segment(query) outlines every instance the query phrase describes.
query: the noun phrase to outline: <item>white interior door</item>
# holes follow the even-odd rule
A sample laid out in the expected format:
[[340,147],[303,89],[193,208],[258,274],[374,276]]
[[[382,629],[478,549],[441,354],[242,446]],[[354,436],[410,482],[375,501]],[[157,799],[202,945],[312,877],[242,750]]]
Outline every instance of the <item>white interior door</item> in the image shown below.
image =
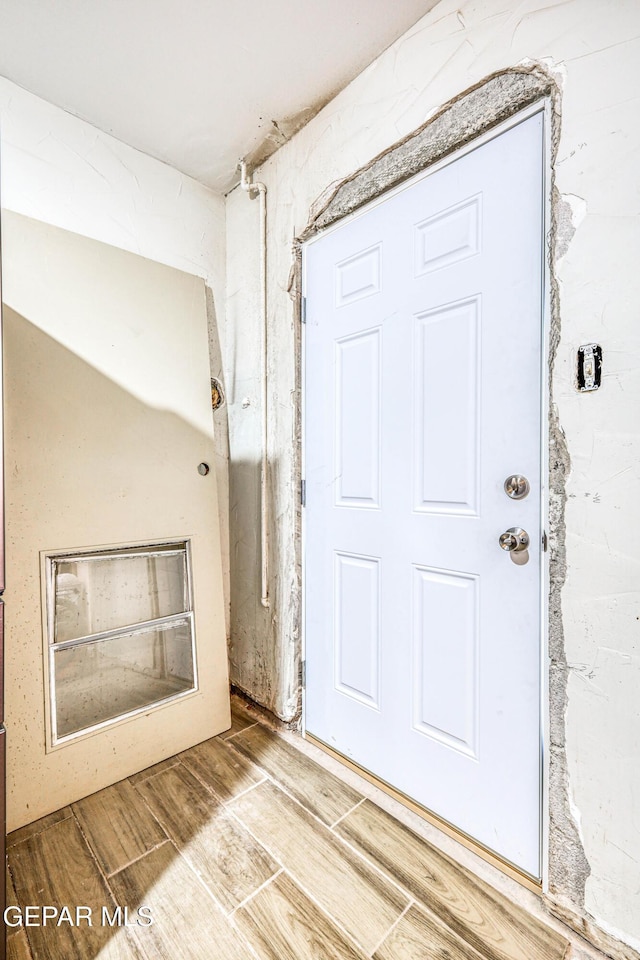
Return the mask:
[[[3,210],[7,606],[6,657],[8,756],[8,829],[19,827],[225,729],[230,721],[218,511],[216,495],[205,289],[202,279],[66,231]],[[47,622],[49,579],[43,552],[68,557],[57,564],[59,614],[54,635]],[[173,547],[157,555],[116,554],[119,547],[164,543]],[[108,548],[108,557],[87,561],[84,551]],[[186,548],[192,560],[191,577],[184,577]],[[197,472],[201,462],[212,465],[206,477]],[[195,666],[192,657],[195,624]]]
[[[541,728],[541,380],[543,240],[543,113],[537,113],[307,244],[304,259],[307,326],[305,334],[305,556],[306,730],[534,877],[540,876]],[[500,534],[519,526],[531,537],[528,552],[511,555],[499,546]],[[528,478],[530,493],[513,501],[504,490],[505,478],[515,474]]]

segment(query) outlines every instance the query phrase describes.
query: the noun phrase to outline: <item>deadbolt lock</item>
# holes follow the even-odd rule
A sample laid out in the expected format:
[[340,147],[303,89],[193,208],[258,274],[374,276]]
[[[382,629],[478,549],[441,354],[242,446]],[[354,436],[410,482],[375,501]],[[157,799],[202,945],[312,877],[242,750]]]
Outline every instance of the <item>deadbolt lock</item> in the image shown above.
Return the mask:
[[530,491],[530,484],[526,477],[519,475],[511,475],[504,481],[504,489],[506,494],[513,500],[521,500],[525,498]]
[[525,530],[519,527],[512,527],[499,536],[499,544],[502,549],[511,553],[521,553],[528,549],[530,542],[529,536]]

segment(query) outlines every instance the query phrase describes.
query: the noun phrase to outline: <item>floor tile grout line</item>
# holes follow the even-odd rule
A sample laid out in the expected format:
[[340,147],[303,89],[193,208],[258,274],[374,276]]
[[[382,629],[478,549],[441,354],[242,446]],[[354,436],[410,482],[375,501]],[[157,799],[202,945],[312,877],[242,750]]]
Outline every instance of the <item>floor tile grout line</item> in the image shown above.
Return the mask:
[[[250,759],[253,763],[266,773],[267,781],[271,783],[300,807],[311,817],[320,824],[327,829],[336,840],[350,850],[356,857],[360,861],[382,878],[393,890],[394,888],[402,894],[404,898],[410,901],[415,899],[414,894],[407,888],[402,885],[391,873],[386,871],[385,869],[372,854],[365,853],[351,843],[339,833],[332,828],[338,825],[339,820],[331,827],[316,814],[312,811],[300,800],[288,791],[286,787],[263,767],[260,767],[252,757],[248,757],[232,743],[231,748],[246,759]],[[365,794],[359,802],[350,810],[344,815],[346,816],[368,799]],[[283,739],[277,730],[273,730],[265,724],[261,724],[275,736]],[[418,903],[430,912],[429,905],[420,900]],[[307,757],[311,762],[316,763],[311,757]],[[306,754],[300,751],[304,757]],[[331,775],[331,771],[325,771]],[[352,787],[355,792],[358,792]],[[446,923],[447,928],[450,929]],[[258,843],[260,842],[255,838]]]
[[[168,840],[193,874],[197,877],[199,881],[205,888],[211,898],[218,906],[227,919],[234,913],[236,908],[229,912],[222,903],[215,895],[198,869],[195,863],[190,860],[182,849],[178,842],[170,835],[160,819],[147,802],[142,793],[138,791],[139,796],[142,802],[167,837]],[[214,799],[220,804],[218,812],[226,811],[226,809],[220,798],[211,791],[189,767],[185,764],[185,769],[192,774],[199,783],[212,794]],[[282,871],[282,865],[277,861],[279,868],[278,873]],[[261,849],[265,849],[263,845],[259,844]]]
[[[246,789],[236,796],[224,801],[215,792],[211,787],[202,780],[195,770],[190,767],[188,763],[184,764],[185,768],[221,803],[223,808],[232,814],[241,827],[249,832],[259,847],[267,851],[270,857],[279,865],[281,870],[285,869],[281,862],[267,846],[260,841],[257,837],[233,810],[230,805],[266,782],[271,782],[276,788],[280,790],[334,837],[339,846],[344,846],[356,855],[357,859],[374,872],[383,880],[398,891],[411,903],[412,894],[386,873],[375,863],[371,861],[360,851],[347,842],[344,838],[334,831],[333,827],[337,826],[339,822],[351,813],[366,800],[366,796],[362,796],[359,801],[332,825],[329,825],[289,792],[283,784],[257,763],[252,758],[248,757],[234,746],[230,745],[232,753],[236,753],[244,759],[248,759],[258,769],[264,773],[264,778]],[[163,825],[158,821],[160,826],[166,834]],[[139,794],[145,804],[144,797]],[[156,820],[155,815],[150,811]],[[273,731],[277,737],[277,732]],[[310,758],[311,762],[316,763]]]
[[[135,790],[141,801],[167,837],[169,841],[190,870],[198,879],[200,883],[204,886],[212,900],[216,903],[226,918],[229,919],[233,914],[237,908],[229,912],[222,903],[215,895],[200,872],[195,864],[185,854],[176,840],[170,835],[160,819],[148,803],[142,791]],[[192,769],[188,762],[184,763],[180,760],[179,762],[189,774],[191,774],[209,795],[219,804],[218,812],[227,812],[228,815],[226,804],[221,798],[209,785],[203,781],[196,771]],[[265,781],[262,780],[257,783],[252,785],[244,791],[239,796],[243,796]],[[277,873],[282,872],[283,868],[279,861],[275,858],[271,858],[278,864],[279,869]],[[264,845],[258,844],[261,850],[265,850]],[[168,769],[172,769],[178,764],[174,764]],[[236,816],[235,818],[236,822],[240,822]],[[241,824],[242,828],[246,830],[245,826]],[[159,775],[165,771],[159,771]],[[268,882],[274,877],[270,877]],[[142,784],[147,781],[141,781]]]
[[[9,838],[12,834],[8,834],[6,838],[6,850],[7,852],[13,848],[18,846],[35,837],[40,835],[55,826],[73,817],[73,812],[71,811],[68,816],[63,817],[56,821],[30,833],[22,839],[13,842],[9,842]],[[20,830],[24,828],[16,828]],[[71,810],[70,805],[69,808]]]
[[339,833],[332,830],[332,834],[352,852],[356,854],[368,866],[383,877],[392,887],[394,887],[410,900],[415,898],[411,891],[386,871],[382,865],[379,865],[377,860],[369,859],[370,855],[365,854]]
[[[81,821],[74,809],[75,803],[71,805],[72,814],[78,826],[87,846],[90,848],[91,852],[106,883],[109,884],[109,879],[140,860],[150,853],[162,846],[171,839],[162,825],[153,814],[140,791],[136,790],[136,785],[130,784],[135,793],[156,822],[165,838],[154,845],[115,871],[109,872],[101,867],[98,858],[98,853],[94,849],[88,836],[86,831],[83,829]],[[114,898],[114,902],[118,905],[110,886],[108,887]],[[129,778],[125,778],[127,783]],[[117,781],[120,783],[126,781]]]
[[191,767],[187,761],[184,765],[206,788],[210,790],[221,803],[226,805],[234,800],[238,797],[243,795],[262,783],[268,778],[268,773],[261,767],[232,745],[227,742],[254,726],[258,725],[258,720],[239,731],[231,737],[224,738],[219,735],[211,739],[216,740],[223,744],[229,748],[229,753],[232,758],[239,758],[244,762],[248,762],[257,770],[263,774],[262,779],[252,784],[239,793],[225,800],[216,792],[214,788],[204,782],[196,770]]
[[[107,886],[111,894],[112,892],[108,883],[108,879],[106,873],[103,869],[92,846],[80,821],[72,807],[72,816],[84,843],[87,848],[90,855],[94,862],[101,877]],[[114,903],[117,904],[114,897]]]
[[393,887],[403,894],[409,901],[409,906],[413,903],[420,909],[433,916],[451,932],[463,940],[465,939],[450,926],[446,919],[442,918],[425,899],[419,898],[407,887],[403,886],[390,872],[386,872],[385,868],[381,865],[379,865],[377,859],[373,859],[373,854],[365,854],[337,832],[335,836],[343,842],[347,848],[364,860],[367,865],[368,865],[378,873]]
[[230,915],[224,907],[219,899],[215,895],[200,872],[195,866],[187,857],[177,842],[170,838],[169,841],[180,859],[184,862],[188,869],[197,879],[199,883],[205,890],[210,898],[216,905],[224,917],[229,919]]
[[280,865],[281,871],[295,884],[324,915],[328,917],[331,923],[335,926],[353,943],[357,945],[358,949],[363,950],[362,945],[352,936],[348,933],[339,921],[335,919],[331,913],[323,907],[304,883],[299,880],[283,865],[281,861],[276,855],[272,848],[259,839],[253,831],[234,811],[230,811],[237,821],[253,838],[256,843],[263,848],[274,861]]
[[[450,862],[453,867],[461,871],[482,888],[488,888],[488,892],[501,901],[506,900],[509,909],[514,909],[518,913],[524,912],[526,917],[533,918],[537,924],[550,928],[546,921],[538,917],[525,907],[504,894],[483,877],[468,866],[458,861],[449,853],[427,838],[423,837],[410,826],[388,811],[384,807],[380,807],[402,826],[423,843]],[[283,735],[283,731],[276,726],[271,726],[265,719],[260,718],[257,723],[273,735],[286,743],[290,744],[297,752],[326,773],[357,793],[358,788],[342,778],[335,772],[319,763],[296,744],[296,739],[307,743],[301,735],[291,738]],[[349,843],[336,831],[335,836],[392,884],[408,896],[413,897],[412,893],[382,867],[378,865],[377,858],[373,860],[373,854],[366,855]],[[267,778],[284,793],[301,806],[311,815],[327,826],[324,822],[297,798],[275,777],[267,772]],[[330,828],[331,830],[366,800],[375,806],[379,806],[374,800],[365,793],[361,800],[354,807],[335,822]],[[418,902],[427,909],[430,909],[424,901]],[[243,753],[234,746],[237,753]],[[365,779],[358,775],[360,779]]]
[[116,870],[109,873],[105,873],[105,879],[109,880],[128,868],[137,863],[149,854],[157,850],[168,842],[171,842],[171,837],[167,835],[162,826],[158,821],[159,825],[165,834],[165,838],[161,841],[148,849],[138,856],[135,857],[125,864]]
[[113,907],[119,906],[118,901],[106,875],[101,866],[96,854],[87,837],[80,821],[71,805],[72,816],[91,858],[93,859],[97,870],[105,885],[108,894],[111,898]]
[[227,807],[227,811],[238,824],[252,837],[259,847],[265,851],[269,856],[279,867],[281,871],[286,871],[286,869],[281,861],[266,844],[259,840],[253,830],[231,809]]
[[[339,834],[334,832],[327,824],[309,810],[299,801],[288,793],[274,777],[268,774],[268,780],[261,783],[270,782],[298,805],[314,820],[350,851],[393,889],[402,894],[407,903],[399,915],[375,949],[378,950],[393,928],[412,905],[434,917],[451,933],[463,942],[468,942],[448,924],[446,920],[438,915],[426,901],[417,898],[409,889],[405,887],[373,859],[368,858],[373,854],[365,854]],[[304,883],[292,876],[293,881],[331,921],[336,926],[353,942],[357,944],[360,950],[366,951],[362,944],[347,932],[339,922],[315,898],[314,894]],[[276,862],[281,862],[269,846],[261,840],[232,808],[227,807],[234,817],[250,834],[259,846],[263,847]],[[285,866],[284,873],[291,876]],[[361,802],[368,798],[364,797]]]
[[232,802],[238,797],[243,795],[258,786],[265,781],[267,775],[261,780],[251,785],[240,793],[225,800],[215,790],[211,785],[204,781],[200,775],[188,762],[182,762],[185,768],[214,798],[219,804],[223,807]]
[[[233,745],[231,745],[233,750],[253,763],[266,773],[266,780],[261,783],[270,782],[285,795],[303,809],[307,814],[328,831],[337,840],[339,844],[343,845],[353,853],[359,861],[361,861],[383,879],[390,887],[395,889],[403,895],[405,899],[413,900],[430,912],[432,912],[428,904],[422,900],[416,901],[414,894],[381,865],[373,854],[369,854],[362,851],[333,828],[339,825],[340,821],[350,814],[366,800],[376,806],[375,802],[371,800],[366,795],[362,796],[361,800],[342,817],[331,826],[330,826],[311,810],[300,800],[296,797],[273,775],[260,766],[252,757],[248,757]],[[277,730],[273,730],[265,724],[260,724],[263,726],[275,736],[283,739]],[[471,871],[471,877],[477,882],[483,882]],[[414,836],[422,840],[414,831],[410,831]],[[316,763],[311,757],[307,757],[312,763]],[[330,775],[335,776],[331,771],[325,771]],[[308,756],[301,751],[299,752],[304,756]],[[351,787],[351,789],[357,792],[356,788]],[[341,782],[345,782],[336,777]],[[233,800],[227,802],[231,804]],[[454,864],[456,867],[461,865]],[[326,769],[321,767],[323,771]],[[260,842],[255,838],[259,844]]]
[[229,924],[236,932],[240,938],[244,946],[250,953],[254,960],[259,960],[257,954],[252,945],[237,925],[233,917],[233,913],[228,913],[214,894],[201,875],[184,855],[181,849],[169,838],[169,842],[172,846],[189,871],[195,878],[198,883],[203,889],[209,898],[220,912],[225,922]]
[[[284,872],[284,868],[279,864],[279,869],[253,891],[230,912],[228,916],[233,916],[251,900],[274,881],[279,876]],[[262,849],[266,849],[263,846]]]
[[299,881],[285,868],[284,873],[291,881],[316,907],[329,921],[346,939],[348,943],[356,946],[358,950],[362,952],[366,958],[368,955],[366,949],[361,942],[356,939],[353,935],[349,933],[340,921],[336,919],[330,911],[317,900],[315,896],[307,886]]
[[[111,898],[113,906],[117,907],[118,903],[107,877],[102,869],[95,852],[89,841],[75,812],[70,804],[70,816],[51,825],[51,827],[57,826],[58,824],[65,823],[69,820],[73,820],[79,832],[82,841],[90,858],[94,863],[96,870],[104,885],[107,893]],[[24,928],[31,959],[40,957],[30,939],[28,927],[22,927]],[[46,831],[44,830],[34,834],[33,837],[39,836]]]
[[368,956],[373,957],[387,939],[405,916],[412,906],[417,905],[415,900],[412,899],[401,913],[392,924],[389,929],[375,946],[373,949]]
[[[174,769],[180,765],[195,777],[215,800],[221,804],[220,811],[226,810],[241,826],[249,835],[253,836],[259,848],[269,852],[268,846],[258,839],[244,822],[230,806],[235,799],[239,800],[259,786],[268,782],[303,809],[308,816],[329,831],[339,843],[337,847],[351,850],[358,859],[363,861],[374,873],[379,874],[390,888],[396,887],[408,900],[407,904],[371,953],[375,953],[382,945],[409,910],[413,904],[420,910],[424,910],[435,918],[450,932],[464,942],[469,942],[452,928],[447,921],[434,912],[428,903],[405,888],[390,874],[386,873],[384,868],[378,865],[378,860],[374,852],[363,853],[359,848],[353,847],[352,843],[334,829],[346,818],[368,799],[374,806],[376,802],[364,796],[332,825],[329,825],[305,806],[304,802],[289,793],[288,789],[274,776],[265,772],[264,779],[255,783],[227,801],[222,801],[212,788],[202,781],[195,771],[187,764],[183,764],[179,757],[175,757],[175,763],[170,764],[165,768],[133,785],[136,795],[142,802],[142,806],[148,808],[154,819],[158,822],[163,833],[167,834],[165,828],[149,807],[141,790],[135,788],[152,780],[164,772]],[[303,884],[293,878],[276,856],[270,855],[276,864],[280,864],[279,869],[266,881],[229,913],[227,908],[223,907],[207,884],[206,880],[200,875],[196,866],[189,861],[180,848],[177,842],[170,836],[132,860],[127,864],[110,874],[106,874],[100,866],[91,842],[85,832],[74,808],[77,804],[69,805],[70,811],[68,815],[32,833],[28,836],[9,847],[8,854],[14,849],[17,853],[21,846],[28,840],[35,840],[54,827],[64,824],[67,820],[72,819],[76,822],[83,842],[96,866],[98,874],[105,882],[106,888],[114,903],[118,903],[111,887],[110,880],[118,875],[121,871],[143,859],[170,841],[177,853],[186,863],[191,873],[196,876],[200,884],[204,886],[209,896],[214,902],[225,918],[231,923],[231,919],[240,908],[254,897],[260,890],[267,886],[282,873],[292,878],[293,883],[316,905],[323,915],[328,917],[332,925],[342,932],[348,938],[348,942],[358,944],[358,950],[365,950],[355,938],[346,932],[340,923],[315,899],[315,895]],[[231,743],[228,747],[232,753],[252,762],[251,758],[241,752]],[[523,909],[527,916],[531,917],[531,912],[507,899],[504,905],[513,908]],[[423,841],[432,846],[428,841],[394,818],[401,826],[405,826],[415,837],[419,841]],[[287,738],[281,737],[279,732],[263,725],[272,734],[287,742]],[[489,888],[502,902],[505,898],[489,884]],[[311,764],[318,766],[322,771],[326,770],[311,757],[307,757]],[[470,871],[470,877],[477,882],[487,883]],[[450,860],[446,853],[436,847],[435,851]],[[238,928],[238,933],[244,944],[246,938]],[[32,954],[31,944],[27,936],[27,946]],[[573,941],[567,940],[567,949],[571,948]],[[248,730],[259,721],[243,729]],[[462,866],[453,861],[452,866]],[[230,924],[236,929],[235,922]],[[330,776],[332,771],[326,771]],[[468,873],[463,866],[463,872]],[[255,955],[253,949],[250,954]],[[302,756],[307,756],[301,751]]]
[[[269,775],[267,771],[257,762],[248,756],[233,743],[226,741],[222,741],[230,748],[231,752],[244,759],[244,760],[248,760],[268,777]],[[243,730],[234,737],[228,740],[235,739],[245,731]]]
[[[17,893],[15,881],[14,872],[10,864],[9,851],[11,848],[6,849],[5,862],[5,868],[6,872],[9,876],[14,891],[15,891],[17,900]],[[7,940],[13,935],[19,932],[22,926],[8,927],[6,923],[5,924]],[[5,904],[4,907],[11,906],[20,906],[20,904]],[[27,944],[30,952],[30,956],[32,956],[30,945],[27,936]],[[13,845],[18,847],[18,844]]]
[[[344,845],[350,851],[355,854],[358,860],[381,877],[387,883],[401,893],[410,900],[413,896],[409,890],[403,886],[375,862],[371,860],[363,853],[350,843],[319,817],[311,811],[299,800],[287,791],[285,787],[271,775],[267,774],[267,778],[254,786],[260,786],[269,781],[286,796],[298,805],[308,815],[324,828],[340,845]],[[231,810],[231,805],[236,798],[227,802],[226,808]],[[235,815],[237,819],[248,829],[241,819]],[[363,797],[358,806],[367,798]],[[348,813],[352,813],[353,807]]]
[[[366,947],[351,934],[345,928],[318,900],[310,888],[302,881],[294,876],[284,865],[269,845],[260,840],[254,832],[234,811],[230,811],[235,819],[253,838],[256,843],[265,850],[272,859],[280,865],[282,871],[309,899],[351,943],[355,944],[360,951],[367,955]],[[402,912],[408,908],[413,898],[409,895],[405,897],[409,902]],[[326,824],[322,825],[328,830]]]
[[[329,824],[311,810],[300,800],[291,793],[281,782],[256,760],[239,750],[234,743],[230,745],[234,751],[245,759],[249,760],[259,769],[264,772],[265,778],[271,781],[288,796],[331,831],[345,817],[368,798],[365,794],[360,795],[360,791],[339,777],[331,771],[321,766],[311,757],[291,743],[293,749],[317,767],[325,774],[336,779],[344,786],[360,796],[358,802],[337,820],[333,824]],[[286,744],[290,743],[288,739],[282,736],[280,731],[260,720],[251,726],[259,725]],[[233,736],[238,737],[244,730]]]
[[182,764],[187,772],[194,777],[203,788],[222,806],[224,802],[221,796],[216,792],[212,786],[204,781],[195,769],[192,768],[188,762],[181,761]]
[[[21,931],[24,933],[24,939],[23,943],[26,943],[26,948],[27,952],[25,960],[34,960],[35,956],[30,943],[24,923],[16,928],[12,928],[11,933],[15,934]],[[6,942],[7,950],[7,957],[9,954],[8,945],[12,938],[12,937],[8,929],[7,932]],[[39,958],[35,959],[39,960]]]
[[[117,906],[117,902],[109,884],[109,879],[140,860],[149,853],[156,850],[170,840],[170,838],[160,823],[158,823],[165,838],[139,856],[134,858],[123,866],[114,871],[110,872],[102,868],[98,858],[98,853],[94,849],[85,829],[84,829],[80,819],[75,812],[72,804],[72,815],[79,829],[85,843],[89,849],[102,877],[107,884]],[[141,800],[144,804],[144,798],[139,794]]]
[[[362,858],[391,884],[413,901],[418,908],[431,916],[462,941],[474,946],[464,935],[451,926],[447,919],[439,914],[427,897],[418,896],[405,886],[382,866],[378,862],[373,853],[364,853],[356,847],[340,834],[334,834],[351,850]],[[536,922],[536,926],[541,925],[548,930],[553,929],[534,916],[524,907],[505,898],[500,892],[493,889],[489,886],[489,891],[498,898],[497,906],[509,915],[508,919],[515,921],[518,915],[524,911],[526,918],[532,919]],[[465,883],[470,879],[476,882],[483,881],[469,870],[469,878],[464,878]],[[419,835],[413,834],[419,839]]]
[[345,819],[351,814],[365,801],[366,797],[362,797],[356,804],[329,826],[329,829],[333,832],[336,826],[337,826]]
[[[414,895],[405,887],[391,874],[385,871],[373,854],[364,853],[350,843],[334,829],[344,819],[368,798],[364,795],[361,799],[331,826],[321,819],[318,815],[314,813],[300,800],[288,791],[284,785],[272,775],[256,764],[252,757],[249,757],[230,743],[229,747],[231,754],[235,754],[245,760],[249,760],[256,768],[264,772],[264,778],[246,789],[239,794],[224,801],[222,799],[211,786],[203,781],[195,770],[194,771],[188,763],[183,764],[184,768],[195,777],[215,800],[221,804],[221,809],[230,809],[229,805],[265,782],[271,782],[278,789],[300,807],[311,817],[331,832],[340,845],[350,849],[359,861],[363,861],[365,865],[375,873],[380,876],[391,889],[395,888],[403,895],[405,899],[415,899]],[[152,815],[158,822],[162,830],[166,835],[166,830],[152,811],[150,811]],[[421,900],[419,905],[431,912],[428,904]],[[183,762],[178,758],[177,763],[166,768],[166,770],[172,769]],[[146,802],[143,797],[141,791],[136,791],[146,805]],[[255,838],[259,846],[264,848],[264,844]],[[236,818],[246,830],[246,825],[237,817]],[[278,731],[269,731],[274,733],[275,736],[279,736]],[[314,758],[308,758],[310,762],[315,764]],[[161,774],[166,771],[159,771],[154,777]],[[272,854],[271,855],[275,861],[280,862]],[[140,782],[143,783],[152,778],[146,778],[148,779]]]
[[[170,769],[181,764],[182,762],[179,753],[175,755],[175,762],[171,763],[167,762],[174,758],[168,758],[164,761],[160,761],[161,764],[168,764],[160,770],[146,777],[140,777],[139,774],[144,772],[144,770],[132,775],[125,779],[135,788],[140,783],[144,783],[149,781],[160,775]],[[135,782],[132,781],[134,777],[137,778]],[[148,770],[152,768],[144,768]]]
[[247,730],[259,724],[259,721],[253,721],[253,722],[244,727],[240,730],[234,733],[230,733],[226,735],[224,733],[217,735],[216,739],[219,739],[225,742],[234,738],[243,733]]
[[[244,758],[250,760],[265,776],[261,783],[268,781],[272,783],[299,806],[307,812],[311,816],[329,830],[332,830],[332,826],[322,819],[319,815],[315,813],[298,798],[278,779],[257,761],[243,753],[232,745],[233,750]],[[344,816],[348,814],[367,798],[363,795],[354,807],[350,808]],[[237,798],[232,798],[228,803],[232,802]],[[351,788],[356,793],[355,789]]]
[[[27,952],[26,956],[26,960],[34,960],[34,955],[31,949],[31,947],[24,925],[21,925],[13,930],[14,933],[22,931],[24,932],[24,939],[23,943],[26,943],[26,948]],[[7,939],[6,941],[7,947],[11,938],[11,936],[7,930]],[[9,955],[9,952],[7,948],[7,955]]]
[[297,880],[285,869],[285,873],[291,880],[308,898],[329,921],[346,939],[348,943],[353,944],[363,953],[365,957],[369,955],[363,944],[353,935],[349,933],[340,921],[335,918],[331,912],[317,900],[313,892],[304,884]]
[[[163,769],[157,771],[146,777],[140,777],[146,768],[125,778],[135,788],[139,783],[143,783],[155,778],[170,769],[176,766],[181,765],[197,776],[188,763],[184,763],[183,758],[183,754],[194,748],[187,748],[187,749],[158,762],[158,764],[163,764]],[[218,734],[213,737],[209,738],[225,742],[229,739],[236,736],[253,726],[257,725],[259,721],[254,721],[246,727],[239,731],[226,737],[222,734]],[[214,791],[201,781],[200,782],[222,802],[222,800]],[[137,778],[135,783],[132,781],[134,777]],[[196,744],[193,746],[198,746],[201,744]],[[173,760],[173,764],[169,762]],[[207,740],[201,742],[207,742]]]
[[268,776],[266,776],[260,780],[246,788],[242,791],[234,796],[223,802],[224,807],[238,799],[245,796],[257,787],[266,782]]
[[[170,835],[157,814],[152,808],[141,791],[136,791],[142,803],[161,829],[178,854],[206,888],[212,898],[227,917],[227,912],[221,903],[211,892],[194,865],[187,859],[177,841]],[[192,775],[213,798],[219,805],[219,810],[224,809],[221,799],[204,783],[200,779],[191,769],[187,764],[183,764],[179,761],[180,764],[184,766],[185,770]],[[160,771],[159,775],[165,771]],[[153,849],[157,849],[161,844]]]

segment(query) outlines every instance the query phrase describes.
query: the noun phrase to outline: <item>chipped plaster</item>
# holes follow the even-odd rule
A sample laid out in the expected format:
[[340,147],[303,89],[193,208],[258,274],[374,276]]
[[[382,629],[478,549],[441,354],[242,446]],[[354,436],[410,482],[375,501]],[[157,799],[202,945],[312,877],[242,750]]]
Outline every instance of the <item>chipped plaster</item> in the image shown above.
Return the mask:
[[465,144],[487,132],[519,110],[523,109],[549,93],[551,80],[539,67],[532,66],[525,68],[515,68],[484,79],[474,87],[456,96],[441,108],[416,131],[384,151],[360,169],[332,188],[312,204],[312,212],[309,223],[298,239],[301,243],[381,194],[425,169]]
[[[416,132],[388,149],[340,183],[334,185],[311,205],[310,219],[294,248],[297,296],[300,296],[300,244],[318,232],[485,133],[519,111],[544,97],[551,102],[551,172],[560,136],[561,94],[556,78],[541,65],[530,64],[491,76],[451,100],[438,111]],[[550,551],[549,600],[549,682],[550,742],[549,775],[550,785],[549,888],[583,907],[589,867],[580,839],[577,814],[572,804],[564,749],[567,671],[561,609],[561,592],[566,572],[566,553],[564,513],[566,500],[565,479],[570,469],[569,455],[556,408],[549,396],[549,547]],[[549,390],[553,381],[553,365],[560,337],[560,309],[555,264],[566,251],[575,231],[574,212],[584,213],[577,198],[562,198],[552,186],[548,255],[551,292],[549,343]]]
[[[557,541],[551,544],[555,589],[551,595],[551,684],[556,722],[550,731],[555,815],[551,828],[551,871],[548,901],[558,911],[563,890],[576,929],[587,922],[608,938],[608,951],[633,950],[640,933],[636,886],[640,836],[635,813],[640,797],[637,757],[640,746],[640,725],[634,692],[640,680],[635,633],[638,555],[623,533],[633,528],[640,492],[633,459],[637,435],[638,385],[632,358],[639,346],[633,306],[640,299],[639,278],[631,253],[638,241],[637,129],[630,121],[634,105],[631,83],[639,64],[640,7],[627,0],[606,9],[595,0],[451,2],[443,0],[262,166],[259,177],[267,182],[271,212],[269,286],[272,455],[278,466],[272,491],[280,528],[273,555],[276,578],[283,577],[282,603],[275,607],[267,635],[245,617],[237,654],[243,662],[244,689],[260,700],[265,689],[259,677],[269,673],[268,705],[288,718],[294,715],[298,688],[299,598],[295,591],[299,516],[298,488],[300,449],[289,446],[300,437],[295,406],[300,377],[295,364],[298,333],[296,311],[289,298],[292,238],[303,236],[313,204],[315,218],[353,173],[407,139],[461,92],[510,67],[545,66],[562,88],[562,127],[555,147],[555,303],[562,306],[562,330],[552,331],[551,504]],[[232,193],[228,199],[228,260],[239,292],[235,307],[245,335],[252,336],[253,292],[240,262],[254,227]],[[606,362],[603,386],[597,394],[578,396],[573,385],[576,346],[593,339],[604,343]],[[246,571],[251,569],[250,551],[239,543]],[[561,866],[570,849],[577,853],[569,870]],[[248,384],[253,380],[249,362],[241,368]],[[252,523],[245,515],[239,533]],[[579,853],[582,845],[591,873]],[[253,660],[263,666],[252,674]]]

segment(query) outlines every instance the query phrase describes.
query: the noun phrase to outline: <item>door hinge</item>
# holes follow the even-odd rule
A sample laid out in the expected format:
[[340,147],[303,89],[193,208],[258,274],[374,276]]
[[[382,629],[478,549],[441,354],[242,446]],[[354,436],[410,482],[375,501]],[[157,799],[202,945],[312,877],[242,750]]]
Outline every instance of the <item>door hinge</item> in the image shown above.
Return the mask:
[[301,296],[301,311],[300,315],[302,324],[306,324],[307,320],[307,300],[305,296]]
[[306,505],[306,481],[302,478],[300,485],[300,492],[301,504],[304,508]]
[[543,552],[547,552],[548,545],[548,541],[546,531],[543,531],[542,536],[542,546]]
[[306,688],[306,660],[301,661],[301,686]]

